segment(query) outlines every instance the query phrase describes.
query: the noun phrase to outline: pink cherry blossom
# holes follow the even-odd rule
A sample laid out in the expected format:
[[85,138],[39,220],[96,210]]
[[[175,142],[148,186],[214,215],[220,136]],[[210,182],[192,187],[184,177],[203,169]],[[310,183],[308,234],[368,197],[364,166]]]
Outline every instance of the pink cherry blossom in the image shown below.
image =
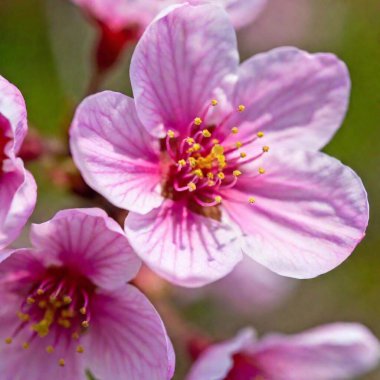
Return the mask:
[[133,286],[125,283],[134,278],[140,267],[140,259],[135,255],[119,225],[99,209],[74,209],[59,212],[53,219],[43,224],[33,225],[30,238],[34,248],[17,250],[0,264],[0,298],[2,306],[0,313],[0,332],[2,339],[0,370],[2,380],[38,380],[45,379],[68,380],[86,380],[86,370],[90,370],[96,378],[118,380],[138,380],[143,379],[162,380],[171,378],[174,370],[174,355],[171,344],[159,315],[144,295]]
[[350,89],[350,81],[346,66],[333,54],[312,54],[290,47],[280,48],[252,57],[240,65],[234,29],[223,9],[212,4],[194,5],[185,4],[177,7],[153,22],[142,36],[133,55],[130,72],[134,99],[109,91],[88,97],[78,108],[71,127],[71,148],[74,159],[87,183],[117,207],[130,210],[124,228],[134,249],[149,267],[170,281],[185,286],[200,286],[226,276],[242,258],[242,252],[278,274],[298,278],[311,278],[333,269],[347,258],[364,235],[368,220],[367,196],[360,178],[350,169],[337,160],[319,152],[339,128],[346,112]]
[[242,330],[234,339],[210,346],[204,351],[190,370],[186,380],[298,380],[302,379],[323,380],[340,380],[351,379],[372,369],[378,364],[380,356],[380,346],[379,342],[368,329],[359,324],[349,323],[336,323],[315,328],[297,335],[284,335],[276,334],[267,336],[257,342],[253,329]]
[[[32,176],[24,167],[23,161],[18,156],[19,152],[27,131],[27,116],[25,103],[21,94],[18,89],[4,78],[0,76],[0,250],[12,242],[17,238],[32,212],[35,206],[37,193],[35,181]],[[0,256],[0,260],[4,259],[5,251]]]

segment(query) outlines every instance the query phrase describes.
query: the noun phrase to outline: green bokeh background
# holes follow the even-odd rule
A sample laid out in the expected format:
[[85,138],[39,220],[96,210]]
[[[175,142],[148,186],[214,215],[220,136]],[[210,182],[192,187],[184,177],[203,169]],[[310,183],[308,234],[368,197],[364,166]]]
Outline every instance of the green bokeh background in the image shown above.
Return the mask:
[[[366,238],[347,261],[337,269],[316,279],[301,282],[289,302],[275,311],[260,317],[254,315],[241,317],[226,306],[222,310],[203,300],[181,309],[184,315],[216,337],[222,338],[234,333],[241,325],[250,324],[256,327],[260,334],[270,331],[295,332],[323,323],[338,321],[358,321],[367,325],[380,337],[380,255],[380,40],[380,2],[376,0],[272,0],[260,19],[252,26],[238,33],[243,57],[280,45],[294,45],[312,51],[333,51],[347,63],[352,77],[352,93],[350,109],[342,128],[325,150],[356,170],[362,178],[368,191],[371,209],[371,216]],[[0,0],[0,73],[19,87],[25,96],[28,108],[30,124],[47,136],[60,137],[62,125],[70,114],[71,106],[82,97],[91,69],[91,48],[95,33],[78,11],[64,0]],[[32,166],[40,186],[38,207],[33,217],[35,221],[47,220],[58,208],[76,206],[83,203],[80,199],[51,186],[49,179],[42,175],[35,164]],[[128,52],[120,66],[103,87],[130,92],[128,81]],[[186,357],[178,356],[178,373],[176,379],[183,379]],[[362,378],[375,380],[380,378],[380,370]]]

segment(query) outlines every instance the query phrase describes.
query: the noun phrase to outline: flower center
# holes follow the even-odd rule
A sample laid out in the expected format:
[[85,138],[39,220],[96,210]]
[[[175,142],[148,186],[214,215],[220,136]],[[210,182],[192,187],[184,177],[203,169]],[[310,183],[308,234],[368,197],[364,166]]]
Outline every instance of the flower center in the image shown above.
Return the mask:
[[0,175],[2,174],[3,170],[3,162],[7,157],[5,153],[5,148],[7,144],[11,139],[10,138],[6,136],[6,131],[9,130],[9,122],[7,118],[5,118],[0,112]]
[[[95,290],[95,286],[90,281],[83,277],[72,272],[65,268],[51,267],[46,272],[43,277],[34,282],[24,299],[17,314],[20,322],[11,336],[5,339],[6,344],[10,344],[17,339],[19,335],[23,332],[23,336],[28,338],[21,342],[21,347],[28,350],[35,339],[42,339],[52,335],[53,339],[48,341],[52,344],[46,346],[47,354],[52,354],[60,343],[72,341],[76,342],[76,351],[83,354],[84,348],[80,343],[81,337],[87,330],[90,325],[91,314],[89,310],[91,298]],[[65,358],[60,358],[58,363],[61,367],[65,365]]]
[[[239,127],[233,127],[226,136],[226,124],[234,113],[229,113],[218,125],[207,123],[206,119],[211,107],[216,107],[218,102],[213,99],[202,117],[196,117],[188,128],[189,135],[181,140],[172,129],[168,131],[163,150],[169,158],[169,167],[165,180],[163,195],[174,200],[184,200],[190,202],[190,205],[196,205],[202,207],[212,207],[220,205],[226,190],[235,187],[238,182],[240,176],[244,174],[244,165],[250,163],[269,151],[269,147],[263,146],[261,152],[254,156],[250,157],[241,149],[246,145],[250,144],[264,136],[263,132],[259,132],[253,137],[244,141],[227,142],[235,139],[228,139],[229,135],[239,135]],[[241,105],[237,107],[236,112],[244,112],[245,107]],[[258,176],[265,173],[264,168],[258,168]],[[252,204],[256,201],[251,196],[247,201]]]

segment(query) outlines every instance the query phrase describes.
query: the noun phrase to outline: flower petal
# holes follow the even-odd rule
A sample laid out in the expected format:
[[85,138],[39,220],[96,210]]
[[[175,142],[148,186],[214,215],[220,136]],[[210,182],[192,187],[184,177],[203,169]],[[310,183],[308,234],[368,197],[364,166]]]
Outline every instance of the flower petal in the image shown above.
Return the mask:
[[318,150],[328,143],[341,124],[347,109],[350,90],[350,83],[349,74],[344,63],[332,54],[312,54],[290,47],[273,49],[267,53],[259,54],[244,62],[240,67],[239,80],[235,90],[235,102],[246,106],[245,110],[230,122],[241,126],[238,138],[243,141],[251,138],[259,131],[263,131],[265,135],[265,144],[284,149],[293,148],[301,148],[307,150]]
[[77,110],[70,132],[70,139],[71,149],[75,162],[87,183],[90,186],[118,207],[138,212],[145,213],[158,206],[162,201],[160,183],[159,155],[158,142],[146,133],[137,116],[132,98],[121,94],[108,91],[91,96],[84,100]]
[[52,264],[63,264],[74,269],[84,276],[90,279],[96,284],[107,289],[112,289],[119,286],[132,279],[139,270],[141,262],[133,251],[120,226],[101,209],[95,208],[91,209],[71,209],[58,212],[51,220],[42,224],[33,224],[31,234],[31,241],[36,248],[35,255],[47,265]]
[[24,99],[21,93],[14,85],[7,81],[4,77],[0,76],[0,112],[9,122],[12,129],[12,134],[14,146],[14,154],[17,154],[27,132],[27,113]]
[[[367,196],[360,178],[350,169],[337,160],[318,152],[299,152],[281,151],[274,154],[269,153],[266,163],[267,172],[263,175],[251,174],[242,175],[239,179],[237,188],[224,196],[224,204],[231,216],[246,234],[244,252],[263,265],[282,275],[298,278],[310,278],[326,272],[336,267],[348,257],[363,237],[368,221],[368,209]],[[256,204],[249,204],[248,199],[252,196],[256,198]]]
[[224,380],[233,365],[233,356],[243,350],[247,347],[252,345],[255,341],[255,333],[253,329],[247,328],[240,331],[233,339],[217,344],[213,345],[204,352],[198,359],[192,367],[185,380]]
[[153,306],[141,292],[131,285],[126,285],[116,291],[98,293],[92,301],[92,319],[86,348],[89,368],[96,378],[117,380],[134,379],[165,380],[171,379],[174,371],[174,360],[172,348],[163,323]]
[[240,246],[240,231],[226,218],[222,216],[220,221],[194,213],[188,209],[181,203],[168,200],[159,208],[146,215],[130,213],[126,219],[125,230],[132,245],[137,253],[149,267],[168,280],[176,284],[189,287],[196,287],[204,285],[222,277],[229,273],[242,257]]
[[27,222],[33,211],[36,203],[37,193],[37,186],[32,175],[25,169],[21,159],[13,160],[9,159],[4,162],[4,172],[0,174],[0,249],[8,245],[16,239]]
[[254,360],[257,364],[269,378],[275,378],[279,380],[302,379],[325,380],[343,380],[359,376],[373,368],[378,364],[380,357],[380,343],[367,328],[359,324],[349,323],[337,323],[319,327],[294,336],[275,335],[263,339],[254,351]]
[[205,4],[196,6],[185,4],[160,17],[148,27],[137,46],[132,59],[130,72],[132,85],[138,114],[144,125],[150,133],[156,136],[163,137],[165,132],[169,129],[177,130],[182,135],[186,134],[189,126],[196,117],[202,117],[203,113],[215,95],[223,87],[228,75],[235,74],[238,66],[238,57],[235,33],[226,13],[221,7],[210,4]]

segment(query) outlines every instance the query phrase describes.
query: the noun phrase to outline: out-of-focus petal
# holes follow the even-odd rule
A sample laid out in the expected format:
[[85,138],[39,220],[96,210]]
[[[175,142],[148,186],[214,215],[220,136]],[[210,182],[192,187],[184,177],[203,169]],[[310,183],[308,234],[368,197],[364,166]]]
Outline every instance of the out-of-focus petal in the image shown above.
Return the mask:
[[76,163],[88,185],[101,194],[117,207],[143,213],[148,212],[162,203],[161,193],[158,142],[146,133],[137,116],[133,100],[127,96],[117,93],[108,91],[91,96],[84,100],[77,110],[72,125],[70,133],[70,141],[72,153]]
[[184,204],[167,200],[161,207],[146,215],[141,215],[131,212],[126,219],[125,230],[132,245],[137,253],[149,267],[170,281],[179,285],[190,287],[195,287],[205,285],[228,274],[242,257],[239,238],[240,232],[231,221],[221,214],[220,221],[192,212]]

